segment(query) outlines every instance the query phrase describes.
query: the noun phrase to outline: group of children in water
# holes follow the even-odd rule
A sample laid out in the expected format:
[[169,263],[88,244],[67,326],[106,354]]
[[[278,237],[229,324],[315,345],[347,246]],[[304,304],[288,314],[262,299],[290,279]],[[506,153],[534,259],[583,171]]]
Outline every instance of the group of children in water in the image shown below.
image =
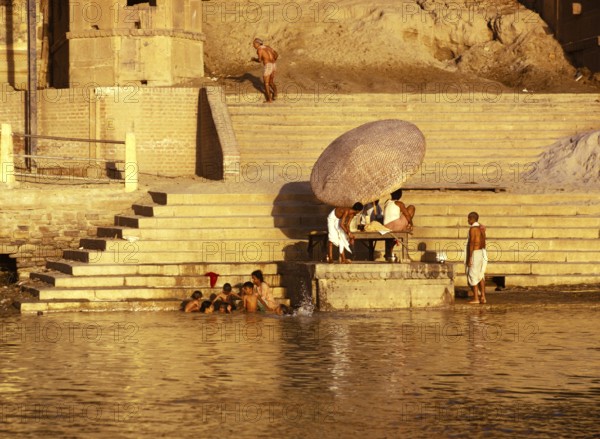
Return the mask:
[[214,312],[221,313],[230,313],[237,310],[253,313],[257,311],[268,311],[280,315],[287,314],[291,314],[289,307],[283,304],[277,304],[274,299],[272,294],[271,287],[264,280],[262,270],[257,270],[251,273],[252,281],[245,282],[241,287],[241,295],[232,292],[232,286],[228,283],[224,284],[222,290],[219,294],[213,294],[207,299],[203,299],[203,294],[198,290],[193,293],[190,299],[188,299],[181,304],[181,310],[187,312],[199,312],[209,314]]

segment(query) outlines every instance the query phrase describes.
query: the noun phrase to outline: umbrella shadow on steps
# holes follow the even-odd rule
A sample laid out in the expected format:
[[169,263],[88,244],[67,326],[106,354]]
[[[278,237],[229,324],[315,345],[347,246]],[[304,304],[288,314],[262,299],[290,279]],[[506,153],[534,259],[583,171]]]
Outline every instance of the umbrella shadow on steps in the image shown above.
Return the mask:
[[330,208],[315,198],[308,181],[297,181],[283,184],[273,201],[271,214],[275,228],[280,230],[286,238],[282,242],[283,259],[287,261],[299,261],[308,259],[307,248],[308,235],[313,230],[326,230],[326,213]]

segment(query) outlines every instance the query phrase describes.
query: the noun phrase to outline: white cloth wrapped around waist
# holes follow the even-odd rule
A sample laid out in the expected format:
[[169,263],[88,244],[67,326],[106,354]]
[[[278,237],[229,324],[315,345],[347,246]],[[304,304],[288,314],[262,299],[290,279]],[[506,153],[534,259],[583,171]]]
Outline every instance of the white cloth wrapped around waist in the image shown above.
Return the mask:
[[328,216],[327,220],[328,228],[328,240],[339,248],[340,253],[347,249],[351,253],[348,236],[345,231],[341,228],[340,220],[335,214],[335,208]]
[[488,260],[487,255],[486,249],[479,249],[473,251],[472,258],[472,262],[471,266],[466,265],[466,270],[467,278],[469,286],[473,286],[478,284],[484,278]]

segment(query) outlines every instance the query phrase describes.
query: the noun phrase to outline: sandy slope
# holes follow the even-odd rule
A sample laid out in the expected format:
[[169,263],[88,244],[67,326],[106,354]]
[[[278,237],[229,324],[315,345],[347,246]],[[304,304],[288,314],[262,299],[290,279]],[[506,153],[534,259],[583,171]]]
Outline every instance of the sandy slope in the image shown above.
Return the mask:
[[250,43],[258,35],[281,54],[278,64],[278,83],[292,91],[296,87],[308,90],[318,87],[341,92],[383,92],[398,91],[405,83],[422,83],[451,82],[480,87],[491,81],[508,88],[525,88],[539,92],[582,91],[598,91],[600,84],[592,78],[574,82],[575,70],[566,59],[560,46],[546,31],[547,27],[537,14],[524,8],[515,0],[480,0],[475,7],[472,0],[443,1],[435,0],[381,0],[374,2],[363,0],[312,1],[306,0],[261,0],[230,2],[222,0],[203,1],[203,25],[206,36],[205,55],[206,75],[231,88],[243,86],[259,87],[261,67],[250,59],[256,55]]

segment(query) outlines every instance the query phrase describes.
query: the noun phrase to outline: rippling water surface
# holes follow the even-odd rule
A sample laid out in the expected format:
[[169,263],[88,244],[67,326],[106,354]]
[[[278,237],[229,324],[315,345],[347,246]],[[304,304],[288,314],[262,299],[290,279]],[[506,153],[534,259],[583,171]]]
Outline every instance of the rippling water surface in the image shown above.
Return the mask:
[[599,437],[600,375],[599,311],[582,309],[528,310],[403,311],[382,313],[324,314],[288,318],[263,315],[206,315],[174,313],[112,313],[9,317],[0,321],[0,437],[236,437],[241,438],[272,437],[305,438],[364,437]]

